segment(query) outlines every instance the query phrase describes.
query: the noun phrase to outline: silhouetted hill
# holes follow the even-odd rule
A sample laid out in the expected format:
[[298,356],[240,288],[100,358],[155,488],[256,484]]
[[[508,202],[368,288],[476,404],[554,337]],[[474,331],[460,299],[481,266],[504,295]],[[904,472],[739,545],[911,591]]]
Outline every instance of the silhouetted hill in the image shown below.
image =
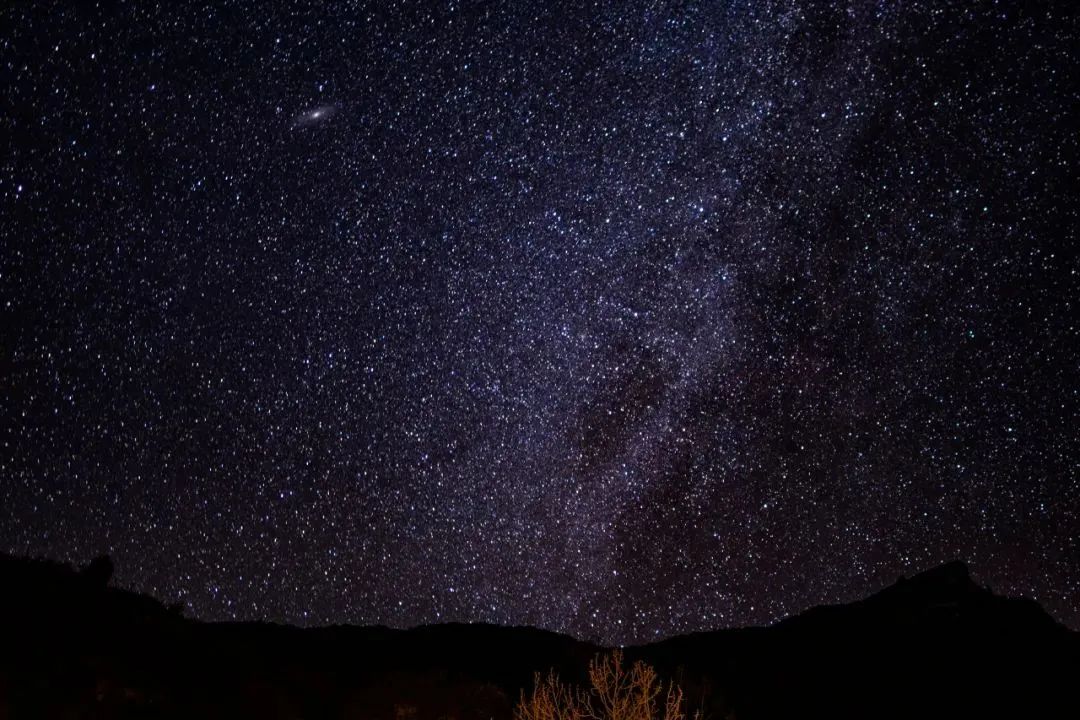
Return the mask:
[[[507,720],[520,690],[529,686],[534,672],[556,667],[566,679],[580,680],[596,646],[540,629],[451,624],[400,630],[378,627],[335,627],[304,629],[260,623],[202,623],[188,620],[152,598],[107,586],[112,564],[101,558],[80,572],[59,563],[0,556],[0,717],[323,718]],[[628,659],[644,659],[682,684],[691,706],[709,718],[1080,717],[1080,636],[1057,624],[1033,601],[1000,597],[974,583],[963,563],[949,563],[895,584],[860,602],[811,610],[770,627],[699,633],[627,650]]]
[[944,717],[961,718],[1010,717],[1080,717],[1080,637],[1056,622],[1031,600],[1000,597],[974,583],[964,563],[952,562],[903,580],[866,599],[846,605],[818,607],[767,628],[713,632],[675,638],[638,650],[666,671],[682,667],[692,681],[719,682],[724,705],[712,710],[739,709],[739,717],[788,718]]

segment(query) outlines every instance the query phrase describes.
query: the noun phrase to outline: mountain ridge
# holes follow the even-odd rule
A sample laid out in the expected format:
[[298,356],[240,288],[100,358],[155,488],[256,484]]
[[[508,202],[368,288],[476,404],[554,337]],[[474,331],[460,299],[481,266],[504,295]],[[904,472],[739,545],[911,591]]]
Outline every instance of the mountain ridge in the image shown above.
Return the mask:
[[[414,708],[416,720],[508,720],[518,694],[529,687],[534,673],[555,669],[571,682],[583,682],[588,660],[607,648],[548,630],[477,623],[448,623],[401,629],[378,626],[333,625],[310,628],[259,622],[206,622],[191,620],[149,596],[107,586],[112,563],[101,559],[80,571],[57,563],[0,555],[0,625],[9,641],[0,650],[0,717],[21,717],[23,711],[59,717],[77,707],[95,707],[95,717],[239,717],[361,717],[397,720],[400,708]],[[624,649],[629,661],[644,660],[684,687],[692,709],[707,718],[863,717],[873,707],[875,717],[1005,717],[1015,713],[1054,718],[1057,707],[1080,711],[1076,684],[1080,677],[1080,635],[1057,622],[1034,601],[999,596],[974,582],[965,564],[953,561],[901,579],[866,598],[847,604],[818,606],[764,627],[730,628],[678,636]],[[885,707],[881,700],[900,697]]]

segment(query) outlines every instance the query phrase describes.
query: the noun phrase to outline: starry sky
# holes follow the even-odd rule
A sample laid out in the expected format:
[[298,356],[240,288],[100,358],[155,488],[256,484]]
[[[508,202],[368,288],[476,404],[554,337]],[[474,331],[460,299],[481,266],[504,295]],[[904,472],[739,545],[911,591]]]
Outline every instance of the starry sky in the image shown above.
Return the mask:
[[407,625],[456,620],[535,625],[605,642],[637,642],[689,631],[771,622],[817,603],[852,601],[908,574],[957,557],[997,592],[1033,597],[1069,626],[1080,628],[1080,451],[1078,447],[1077,296],[1078,19],[1073,3],[943,2],[353,2],[15,2],[0,13],[0,550],[82,563],[102,552],[115,557],[118,584],[182,604],[192,618]]

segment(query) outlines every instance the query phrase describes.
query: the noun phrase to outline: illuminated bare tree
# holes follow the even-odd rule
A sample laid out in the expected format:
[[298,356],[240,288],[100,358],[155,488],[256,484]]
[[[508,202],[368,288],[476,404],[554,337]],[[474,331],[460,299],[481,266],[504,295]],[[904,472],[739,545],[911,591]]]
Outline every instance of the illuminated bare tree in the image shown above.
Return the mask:
[[537,673],[531,696],[526,696],[523,690],[519,704],[515,709],[515,720],[685,720],[682,690],[673,682],[665,686],[652,667],[640,661],[636,662],[627,670],[622,651],[617,650],[605,656],[599,655],[590,662],[588,672],[591,688],[587,690],[576,690],[562,683],[554,672],[544,677]]

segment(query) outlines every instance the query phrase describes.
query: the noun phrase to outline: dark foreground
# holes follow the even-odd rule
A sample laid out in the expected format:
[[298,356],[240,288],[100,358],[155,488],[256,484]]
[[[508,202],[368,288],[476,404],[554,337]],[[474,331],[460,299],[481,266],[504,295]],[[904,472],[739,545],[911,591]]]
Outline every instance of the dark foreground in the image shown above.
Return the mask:
[[[260,624],[209,624],[190,621],[148,597],[107,587],[108,567],[94,566],[79,572],[57,564],[0,556],[0,718],[363,718],[369,720],[509,720],[520,690],[530,688],[534,672],[556,667],[567,681],[582,681],[587,661],[602,648],[542,630],[478,625],[441,625],[402,631],[379,628],[338,627],[307,630]],[[642,659],[684,687],[690,712],[700,711],[705,720],[769,718],[1080,718],[1080,636],[1057,624],[1034,602],[999,597],[973,583],[963,565],[955,562],[902,581],[859,603],[812,610],[771,627],[703,633],[625,650],[628,660]]]

